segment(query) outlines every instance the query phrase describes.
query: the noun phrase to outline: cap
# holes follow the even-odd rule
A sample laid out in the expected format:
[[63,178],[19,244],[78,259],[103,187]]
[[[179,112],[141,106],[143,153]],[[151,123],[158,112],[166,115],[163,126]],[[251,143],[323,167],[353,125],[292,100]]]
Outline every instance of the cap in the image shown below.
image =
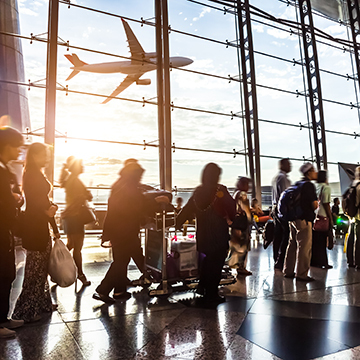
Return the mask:
[[314,168],[313,164],[309,162],[304,163],[300,168],[299,171],[304,175],[310,170],[312,169],[310,168]]

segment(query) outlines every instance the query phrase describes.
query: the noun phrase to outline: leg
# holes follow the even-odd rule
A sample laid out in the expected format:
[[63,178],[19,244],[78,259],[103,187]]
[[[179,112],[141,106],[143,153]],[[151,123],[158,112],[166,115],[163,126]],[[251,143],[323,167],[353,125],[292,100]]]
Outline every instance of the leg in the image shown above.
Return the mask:
[[296,277],[302,279],[306,278],[308,276],[308,272],[310,267],[311,256],[312,240],[312,223],[304,220],[296,220],[296,224],[298,229],[297,239],[298,245],[297,262],[297,266]]
[[73,246],[73,258],[78,270],[78,277],[84,276],[83,272],[82,265],[82,255],[81,251],[83,246],[84,239],[84,235],[82,234],[75,234],[71,235]]
[[222,269],[224,264],[227,252],[223,252],[219,251],[221,252],[207,254],[206,258],[207,262],[207,273],[206,278],[207,278],[205,290],[206,297],[213,298],[218,295],[218,288],[221,278]]
[[[111,265],[104,278],[96,290],[99,294],[108,295],[112,289],[116,289],[116,292],[126,291],[127,277],[127,265],[130,260],[130,256],[127,254],[128,252],[125,246],[122,244],[113,243],[113,248],[112,246],[113,254],[113,261]],[[124,288],[126,290],[120,290]]]
[[354,267],[355,266],[354,261],[354,250],[355,230],[355,224],[351,224],[350,226],[349,233],[347,241],[346,253],[348,266],[350,267]]
[[355,265],[359,267],[360,267],[360,223],[359,221],[355,221],[355,228],[354,235],[355,233],[354,240],[355,244],[354,249]]
[[281,221],[280,223],[281,229],[281,234],[282,236],[280,245],[278,249],[277,258],[275,262],[275,268],[280,270],[282,271],[284,266],[284,262],[286,253],[286,250],[288,246],[290,233],[290,227],[288,222]]
[[280,221],[277,216],[274,216],[274,231],[273,250],[273,255],[274,263],[276,264],[278,257],[280,246],[281,242],[282,244],[283,232],[283,228]]
[[134,243],[131,256],[139,270],[144,274],[145,272],[145,267],[144,269],[145,263],[145,259],[143,253],[143,249],[142,249],[140,240],[139,238],[135,240]]
[[7,252],[0,255],[0,323],[6,322],[7,320],[9,310],[10,294],[13,280],[15,279],[15,264],[14,253],[13,251]]
[[286,277],[287,276],[293,276],[295,268],[296,261],[297,243],[297,234],[298,230],[297,230],[295,222],[291,222],[290,225],[290,236],[289,243],[286,250],[284,265],[284,269],[283,271]]

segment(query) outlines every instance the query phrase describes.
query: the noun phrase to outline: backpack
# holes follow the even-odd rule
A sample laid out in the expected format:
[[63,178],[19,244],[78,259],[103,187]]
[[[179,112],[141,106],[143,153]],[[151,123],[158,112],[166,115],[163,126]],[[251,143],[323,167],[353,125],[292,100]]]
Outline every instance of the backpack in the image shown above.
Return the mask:
[[275,228],[274,221],[271,219],[269,219],[266,223],[264,228],[263,235],[263,245],[264,249],[268,249],[266,248],[273,242],[274,238],[274,232]]
[[303,215],[303,209],[301,205],[301,193],[302,185],[307,181],[298,181],[295,185],[291,186],[281,193],[278,204],[278,215],[279,219],[286,221],[293,221],[297,219],[301,219]]
[[348,188],[342,196],[342,207],[345,214],[352,218],[356,216],[357,213],[359,208],[356,204],[356,196],[357,190],[356,192],[357,187],[360,183],[359,181],[355,186],[352,186]]

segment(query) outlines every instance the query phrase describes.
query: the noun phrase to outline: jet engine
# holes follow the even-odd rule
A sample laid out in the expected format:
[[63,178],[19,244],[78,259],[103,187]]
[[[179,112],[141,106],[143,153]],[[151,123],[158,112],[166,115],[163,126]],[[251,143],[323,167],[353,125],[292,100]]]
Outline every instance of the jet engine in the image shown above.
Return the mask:
[[136,84],[139,85],[150,85],[151,83],[151,79],[138,79],[137,81],[136,79]]

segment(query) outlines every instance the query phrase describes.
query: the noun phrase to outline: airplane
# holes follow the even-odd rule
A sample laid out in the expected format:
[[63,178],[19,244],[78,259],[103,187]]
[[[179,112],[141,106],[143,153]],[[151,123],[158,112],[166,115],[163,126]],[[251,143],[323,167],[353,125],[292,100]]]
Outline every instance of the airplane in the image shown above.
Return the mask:
[[[120,73],[127,74],[126,78],[119,85],[111,94],[108,98],[103,101],[102,104],[108,103],[111,99],[119,94],[127,88],[134,82],[138,85],[151,85],[151,79],[139,79],[142,75],[157,68],[156,59],[156,52],[152,52],[146,53],[143,49],[128,23],[123,18],[122,21],[127,38],[127,40],[131,55],[131,60],[91,64],[88,64],[79,59],[79,57],[75,54],[66,54],[65,57],[74,65],[69,68],[73,70],[66,80],[67,81],[71,79],[81,71],[97,73]],[[190,58],[175,56],[177,57],[170,57],[170,61],[171,67],[182,67],[193,63],[193,60],[189,59]]]

